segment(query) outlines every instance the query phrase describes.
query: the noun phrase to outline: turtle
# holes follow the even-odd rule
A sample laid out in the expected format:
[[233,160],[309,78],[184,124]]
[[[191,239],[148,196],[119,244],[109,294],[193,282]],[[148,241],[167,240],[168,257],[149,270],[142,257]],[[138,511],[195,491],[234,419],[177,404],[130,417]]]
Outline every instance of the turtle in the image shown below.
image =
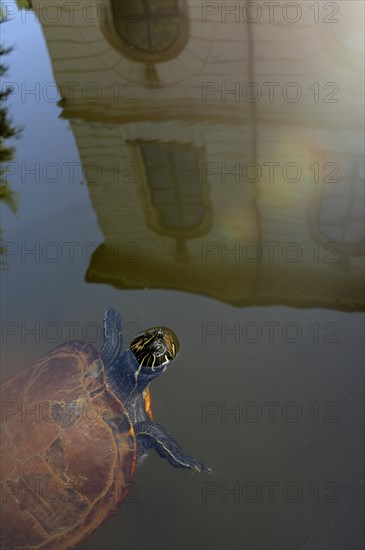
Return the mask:
[[152,448],[173,466],[199,472],[212,471],[201,462],[185,454],[172,436],[153,419],[149,389],[150,382],[164,372],[178,352],[179,342],[174,332],[166,327],[154,327],[138,334],[133,340],[127,350],[122,353],[121,316],[109,306],[104,315],[103,333],[104,339],[100,353],[90,344],[79,340],[59,345],[32,366],[7,381],[1,388],[1,441],[2,445],[1,462],[2,533],[1,548],[66,549],[74,546],[115,513],[127,496],[132,483],[136,467],[143,463]]

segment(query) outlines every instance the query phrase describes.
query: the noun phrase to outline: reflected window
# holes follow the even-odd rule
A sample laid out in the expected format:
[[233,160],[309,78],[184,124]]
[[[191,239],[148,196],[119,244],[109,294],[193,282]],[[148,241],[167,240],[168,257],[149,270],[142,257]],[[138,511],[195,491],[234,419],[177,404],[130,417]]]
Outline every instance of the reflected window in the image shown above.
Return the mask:
[[[363,238],[364,210],[364,169],[359,166],[359,163],[354,160],[338,182],[328,183],[323,185],[318,204],[316,220],[316,228],[323,240],[332,241],[338,243],[343,250],[350,249],[362,248]],[[342,167],[346,166],[344,161]]]
[[113,36],[113,46],[122,51],[125,56],[144,63],[156,63],[177,57],[185,46],[188,38],[188,27],[187,4],[186,0],[110,0],[109,26]]
[[176,144],[165,144],[145,142],[139,142],[137,146],[140,168],[143,175],[141,191],[145,201],[146,216],[148,225],[157,232],[176,237],[193,237],[203,234],[208,231],[211,225],[211,213],[207,185],[202,183],[201,173],[202,151],[194,147]]

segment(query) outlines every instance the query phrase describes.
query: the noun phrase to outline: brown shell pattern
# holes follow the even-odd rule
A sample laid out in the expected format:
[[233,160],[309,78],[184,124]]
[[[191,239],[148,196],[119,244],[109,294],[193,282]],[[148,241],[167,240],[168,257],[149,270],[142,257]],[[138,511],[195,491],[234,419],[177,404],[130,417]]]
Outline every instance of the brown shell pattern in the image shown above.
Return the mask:
[[73,342],[56,348],[34,365],[6,382],[1,389],[1,548],[34,549],[65,549],[73,546],[111,516],[126,497],[134,475],[136,458],[134,431],[123,405],[105,385],[104,373],[99,355],[91,345],[81,342]]

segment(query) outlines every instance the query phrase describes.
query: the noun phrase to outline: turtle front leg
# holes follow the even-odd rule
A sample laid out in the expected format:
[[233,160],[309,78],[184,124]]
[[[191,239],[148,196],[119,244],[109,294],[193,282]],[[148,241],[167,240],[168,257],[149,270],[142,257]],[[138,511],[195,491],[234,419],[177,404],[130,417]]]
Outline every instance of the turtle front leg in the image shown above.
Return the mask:
[[206,467],[205,465],[191,457],[187,456],[168,432],[158,423],[151,421],[141,421],[134,425],[137,444],[137,463],[141,463],[150,449],[154,449],[162,458],[166,458],[173,467],[189,469],[201,472],[206,471],[212,473],[211,469]]

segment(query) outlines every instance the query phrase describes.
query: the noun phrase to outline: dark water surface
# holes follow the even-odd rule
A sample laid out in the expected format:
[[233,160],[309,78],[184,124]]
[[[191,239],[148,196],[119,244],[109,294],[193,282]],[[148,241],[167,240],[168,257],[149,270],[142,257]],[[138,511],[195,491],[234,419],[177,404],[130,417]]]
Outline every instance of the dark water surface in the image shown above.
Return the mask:
[[[24,127],[20,139],[14,140],[15,158],[8,166],[8,179],[20,198],[17,216],[2,204],[2,235],[6,250],[2,280],[2,380],[25,368],[58,343],[74,338],[88,340],[100,349],[102,318],[108,304],[123,314],[125,341],[129,342],[138,331],[156,325],[170,326],[178,335],[181,350],[171,367],[152,387],[154,418],[176,437],[184,450],[214,468],[214,477],[176,470],[153,453],[136,473],[134,490],[115,516],[77,546],[81,549],[357,550],[363,547],[363,363],[363,233],[364,211],[363,120],[363,2],[279,2],[273,13],[260,2],[231,2],[233,15],[224,14],[224,2],[171,1],[118,2],[78,2],[72,17],[66,2],[49,3],[49,12],[34,2],[36,12],[19,12],[11,2],[5,4],[11,15],[3,26],[3,42],[15,48],[7,57],[9,68],[5,80],[17,87],[7,103],[13,122]],[[140,19],[128,17],[129,9]]]

